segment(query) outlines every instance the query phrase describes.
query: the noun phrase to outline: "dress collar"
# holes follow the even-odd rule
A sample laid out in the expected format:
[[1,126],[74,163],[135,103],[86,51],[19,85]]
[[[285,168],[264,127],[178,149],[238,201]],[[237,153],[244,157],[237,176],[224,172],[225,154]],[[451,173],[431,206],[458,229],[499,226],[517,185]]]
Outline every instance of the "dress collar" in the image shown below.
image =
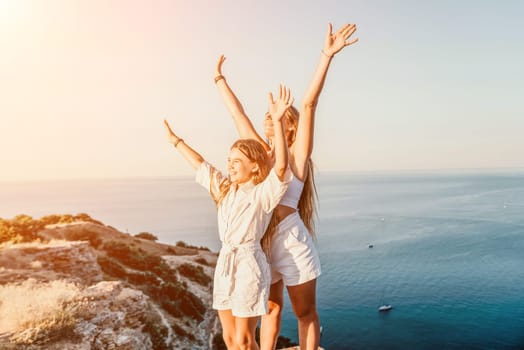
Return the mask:
[[236,191],[240,190],[244,192],[245,193],[249,192],[249,191],[255,187],[255,185],[252,180],[251,180],[239,185],[236,185],[235,190]]

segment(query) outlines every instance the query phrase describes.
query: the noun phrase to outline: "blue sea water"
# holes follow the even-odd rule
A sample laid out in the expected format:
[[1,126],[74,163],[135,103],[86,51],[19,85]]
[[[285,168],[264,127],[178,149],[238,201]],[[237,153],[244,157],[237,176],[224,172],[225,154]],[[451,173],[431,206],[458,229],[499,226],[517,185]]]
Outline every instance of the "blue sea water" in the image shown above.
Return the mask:
[[[320,174],[317,178],[319,197],[318,246],[324,271],[318,280],[317,303],[323,329],[321,345],[328,350],[337,349],[524,349],[524,172],[520,171],[487,173],[347,174]],[[157,178],[151,179],[50,181],[44,182],[0,182],[0,217],[7,218],[23,213],[37,217],[53,213],[72,213],[85,212],[109,225],[133,234],[143,231],[153,232],[163,241],[173,243],[180,240],[218,250],[214,207],[204,191],[190,179]],[[281,333],[297,341],[297,326],[290,304],[286,302]],[[384,314],[377,312],[381,303],[391,303],[394,309]]]

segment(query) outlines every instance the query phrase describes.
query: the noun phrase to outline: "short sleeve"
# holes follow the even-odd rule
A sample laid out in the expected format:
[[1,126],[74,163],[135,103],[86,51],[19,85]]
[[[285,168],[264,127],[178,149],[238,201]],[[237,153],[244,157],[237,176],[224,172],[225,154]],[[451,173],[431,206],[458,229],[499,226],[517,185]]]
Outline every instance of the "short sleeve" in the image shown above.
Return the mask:
[[197,169],[195,177],[195,181],[202,186],[211,194],[217,194],[219,190],[220,184],[226,179],[220,171],[210,164],[204,160]]
[[257,196],[261,203],[262,207],[264,211],[269,213],[277,206],[284,195],[293,177],[292,173],[288,166],[285,172],[283,181],[280,181],[273,168],[269,174],[264,181],[257,186]]

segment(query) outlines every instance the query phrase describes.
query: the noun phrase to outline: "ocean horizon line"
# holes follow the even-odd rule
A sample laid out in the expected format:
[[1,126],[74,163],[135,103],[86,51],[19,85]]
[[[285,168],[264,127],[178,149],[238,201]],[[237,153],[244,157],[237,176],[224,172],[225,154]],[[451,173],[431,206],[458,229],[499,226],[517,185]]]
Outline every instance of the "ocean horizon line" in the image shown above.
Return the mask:
[[[411,169],[388,169],[366,170],[328,170],[316,169],[316,175],[376,175],[378,176],[385,175],[468,175],[477,174],[506,175],[513,172],[516,176],[524,174],[524,166],[516,166],[514,167],[490,167],[468,168],[437,168],[419,169],[415,168]],[[38,183],[47,182],[51,183],[55,182],[96,181],[126,181],[149,180],[191,180],[195,176],[187,173],[182,175],[146,175],[124,176],[109,176],[105,177],[99,176],[78,177],[36,178],[12,179],[14,178],[0,179],[0,183],[6,184],[11,183]]]

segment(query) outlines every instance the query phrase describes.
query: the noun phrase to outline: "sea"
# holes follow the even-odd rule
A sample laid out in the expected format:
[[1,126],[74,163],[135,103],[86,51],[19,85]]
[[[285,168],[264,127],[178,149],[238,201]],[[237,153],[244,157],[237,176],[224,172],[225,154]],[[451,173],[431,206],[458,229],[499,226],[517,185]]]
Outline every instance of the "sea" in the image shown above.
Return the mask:
[[[322,327],[321,345],[327,350],[344,349],[524,349],[524,169],[415,172],[331,173],[322,171],[316,176],[318,195],[317,245],[321,259],[323,272],[317,283],[317,305]],[[218,251],[220,244],[218,238],[214,205],[204,189],[189,178],[151,178],[14,182],[0,182],[0,217],[7,219],[19,214],[26,214],[38,218],[44,215],[62,213],[86,213],[106,224],[128,233],[150,232],[156,235],[160,241],[173,244],[180,241]],[[297,323],[286,295],[281,334],[297,342]],[[378,311],[378,306],[389,303],[394,309],[384,313]]]

